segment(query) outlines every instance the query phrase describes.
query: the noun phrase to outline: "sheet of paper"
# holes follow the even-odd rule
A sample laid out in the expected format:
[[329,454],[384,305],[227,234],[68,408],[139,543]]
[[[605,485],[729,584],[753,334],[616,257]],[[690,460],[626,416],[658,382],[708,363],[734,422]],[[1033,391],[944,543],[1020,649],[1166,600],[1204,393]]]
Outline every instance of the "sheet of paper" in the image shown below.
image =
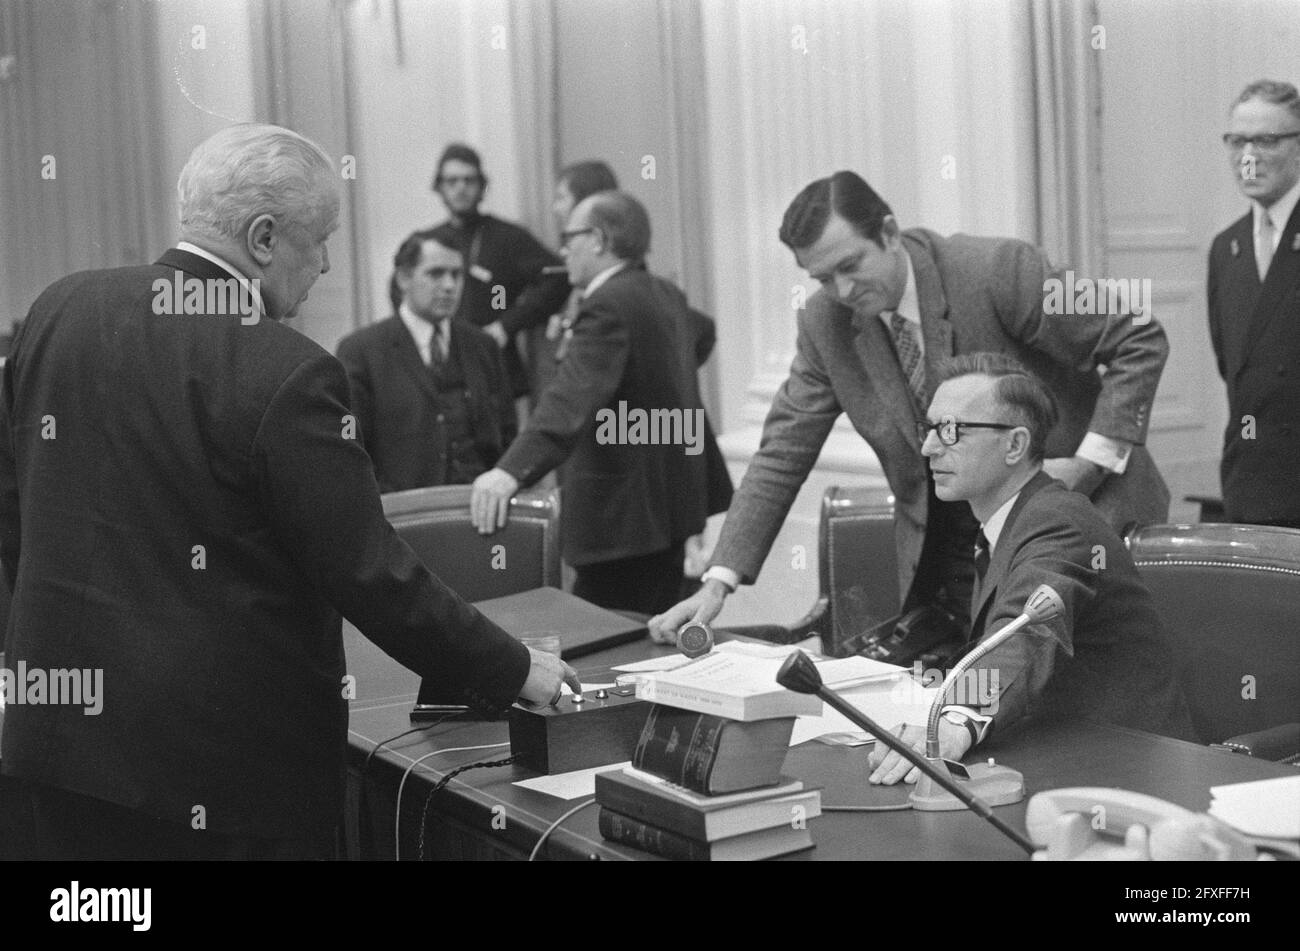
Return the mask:
[[671,670],[690,662],[691,658],[681,654],[669,654],[651,658],[641,661],[628,663],[612,667],[611,669],[626,672],[647,672]]
[[[843,698],[886,730],[900,723],[925,726],[931,704],[939,687],[922,687],[910,678],[899,678],[895,680],[871,683],[841,692]],[[828,706],[823,705],[823,714],[818,717],[806,716],[797,718],[790,741],[791,746],[828,734],[850,734],[864,739],[868,735],[849,719]]]
[[798,644],[772,644],[743,641],[726,641],[714,647],[717,652],[767,659],[777,658],[782,660],[791,653],[800,649]]
[[631,765],[630,760],[571,772],[542,776],[531,779],[518,781],[511,785],[567,800],[593,796],[595,791],[595,777],[597,773],[623,769]]
[[1300,775],[1214,787],[1210,789],[1213,800],[1208,813],[1248,835],[1288,839],[1300,839]]

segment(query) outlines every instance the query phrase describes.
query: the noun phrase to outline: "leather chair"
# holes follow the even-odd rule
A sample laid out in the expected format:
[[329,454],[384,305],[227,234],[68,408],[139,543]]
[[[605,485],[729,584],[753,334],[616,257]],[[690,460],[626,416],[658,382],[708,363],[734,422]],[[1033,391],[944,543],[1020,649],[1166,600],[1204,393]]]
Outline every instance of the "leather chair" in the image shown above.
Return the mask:
[[512,501],[507,527],[489,536],[480,535],[470,523],[470,486],[429,487],[385,494],[382,498],[385,514],[400,536],[409,543],[426,566],[459,595],[469,601],[485,600],[544,586],[561,587],[561,567],[558,544],[559,499],[557,490],[520,492]]
[[820,636],[824,653],[834,655],[840,643],[899,613],[901,598],[898,589],[897,557],[893,524],[893,497],[885,490],[860,487],[843,488],[833,485],[823,496],[819,526],[819,595],[807,614],[792,626],[762,625],[728,628],[731,632],[777,643],[794,643],[812,636]]
[[1191,526],[1152,525],[1129,533],[1125,540],[1142,577],[1150,589],[1168,635],[1177,647],[1181,680],[1191,708],[1193,724],[1204,742],[1261,757],[1287,761],[1300,751],[1300,530],[1214,523]]

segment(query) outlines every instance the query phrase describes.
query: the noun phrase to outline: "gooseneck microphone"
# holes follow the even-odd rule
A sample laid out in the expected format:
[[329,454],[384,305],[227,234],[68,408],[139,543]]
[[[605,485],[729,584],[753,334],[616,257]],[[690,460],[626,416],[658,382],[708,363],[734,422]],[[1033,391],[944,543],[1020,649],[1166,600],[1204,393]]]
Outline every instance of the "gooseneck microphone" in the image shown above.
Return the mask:
[[937,768],[905,743],[881,727],[825,685],[812,659],[802,651],[795,651],[788,657],[779,670],[776,679],[780,685],[795,692],[815,694],[837,711],[903,757],[972,810],[986,820],[1031,856],[1035,851],[1035,845],[993,814],[989,805],[965,790],[944,771]]
[[968,669],[1026,625],[1052,619],[1064,612],[1064,604],[1062,598],[1050,585],[1042,584],[1037,587],[1026,602],[1021,614],[996,633],[984,639],[954,666],[942,683],[929,711],[927,722],[926,743],[926,757],[932,761],[940,759],[938,725],[942,710],[951,687],[962,678]]

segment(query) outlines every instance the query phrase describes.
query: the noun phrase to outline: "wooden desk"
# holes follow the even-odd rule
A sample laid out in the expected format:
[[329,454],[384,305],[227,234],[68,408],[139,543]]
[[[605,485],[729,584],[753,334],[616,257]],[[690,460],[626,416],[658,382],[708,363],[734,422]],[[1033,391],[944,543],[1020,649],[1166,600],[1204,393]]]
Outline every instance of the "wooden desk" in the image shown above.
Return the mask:
[[[1293,774],[1292,768],[1127,729],[1086,722],[1047,724],[1005,735],[979,751],[1023,772],[1029,793],[1066,786],[1111,786],[1154,795],[1197,811],[1208,809],[1210,786]],[[470,771],[453,780],[430,804],[425,858],[525,858],[547,826],[583,799],[568,802],[510,785],[535,774],[521,766]],[[832,812],[809,822],[816,849],[787,857],[792,860],[951,859],[1026,859],[1024,852],[970,812],[926,813],[909,810],[886,812]],[[418,689],[418,678],[345,625],[345,642],[350,672],[357,678],[357,699],[352,702],[349,742],[349,842],[355,857],[362,765],[374,744],[413,727],[408,718]],[[507,742],[505,722],[458,722],[452,720],[380,750],[365,773],[365,809],[372,818],[377,844],[370,857],[392,859],[396,791],[403,772],[418,757],[436,750]],[[871,787],[865,782],[867,748],[830,747],[814,742],[791,749],[785,771],[823,789],[823,806],[884,805],[906,797],[903,787]],[[509,746],[429,757],[411,772],[402,795],[401,858],[416,858],[422,809],[432,783],[459,765],[509,756]],[[552,859],[651,860],[648,854],[603,841],[597,829],[598,806],[591,806],[566,820],[550,837],[542,855]],[[579,659],[575,665],[586,682],[610,681],[608,666],[672,651],[645,640]],[[996,810],[1012,828],[1024,829],[1025,802]]]

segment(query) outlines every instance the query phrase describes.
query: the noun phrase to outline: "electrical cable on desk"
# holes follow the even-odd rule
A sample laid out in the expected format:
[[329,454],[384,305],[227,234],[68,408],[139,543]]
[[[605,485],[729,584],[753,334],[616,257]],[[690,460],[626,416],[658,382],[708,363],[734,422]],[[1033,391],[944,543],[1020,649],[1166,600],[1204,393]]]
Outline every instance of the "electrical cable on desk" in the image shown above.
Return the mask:
[[593,798],[574,807],[565,812],[544,831],[528,857],[529,862],[535,861],[542,848],[552,833],[566,820],[578,812],[596,803],[598,801]]
[[404,737],[435,728],[450,718],[460,714],[447,714],[428,724],[410,729],[383,740],[376,744],[368,753],[362,768],[362,778],[366,775],[374,757],[381,748]]
[[[499,748],[509,746],[509,741],[499,743],[437,750],[425,754],[415,760],[407,767],[399,784],[395,808],[395,861],[400,861],[400,804],[405,784],[414,769],[424,760],[432,756],[445,753],[474,751]],[[473,768],[510,765],[514,760],[513,756],[504,760],[472,763],[458,768],[444,776],[434,787],[426,800],[421,821],[419,859],[423,860],[424,839],[428,808],[434,794],[460,773]]]

